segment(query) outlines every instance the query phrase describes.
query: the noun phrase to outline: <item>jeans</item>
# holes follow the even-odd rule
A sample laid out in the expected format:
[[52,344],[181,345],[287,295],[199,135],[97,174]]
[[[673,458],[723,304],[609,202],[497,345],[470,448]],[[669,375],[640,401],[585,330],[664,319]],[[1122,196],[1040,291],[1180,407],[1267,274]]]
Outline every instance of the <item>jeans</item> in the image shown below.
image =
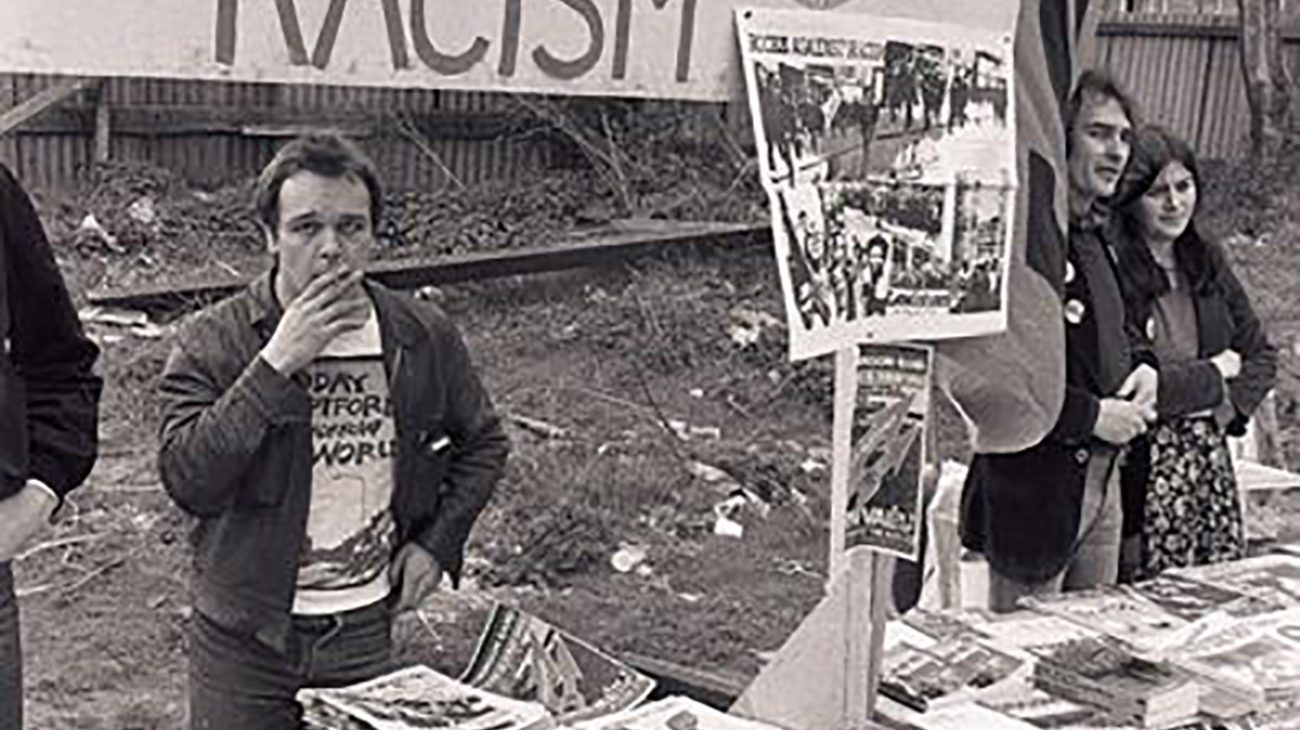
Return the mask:
[[1061,572],[1045,581],[1033,584],[1020,582],[1002,574],[989,566],[989,606],[992,611],[1003,612],[1014,610],[1018,599],[1025,596],[1057,594],[1064,590],[1078,590],[1117,583],[1121,542],[1122,520],[1119,457],[1109,451],[1101,453],[1094,452],[1088,463],[1075,552],[1071,560]]
[[234,634],[196,611],[189,632],[189,706],[191,730],[300,730],[302,709],[294,697],[300,688],[342,686],[370,679],[392,669],[391,614],[385,601],[344,613],[322,616],[294,616],[292,642],[287,655],[251,637]]
[[8,562],[0,562],[0,728],[19,730],[23,727],[22,662],[18,608],[14,591],[11,567]]

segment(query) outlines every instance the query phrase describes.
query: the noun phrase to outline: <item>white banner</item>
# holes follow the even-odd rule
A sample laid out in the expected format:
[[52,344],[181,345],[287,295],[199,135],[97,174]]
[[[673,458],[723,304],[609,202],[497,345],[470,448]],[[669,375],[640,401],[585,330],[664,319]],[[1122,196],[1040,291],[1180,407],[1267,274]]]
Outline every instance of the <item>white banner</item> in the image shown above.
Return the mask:
[[435,88],[722,100],[741,93],[732,11],[738,7],[810,8],[930,18],[983,27],[1009,27],[1009,20],[975,2],[953,3],[948,0],[913,0],[901,8],[895,0],[491,0],[42,0],[3,0],[0,4],[0,71],[412,88]]

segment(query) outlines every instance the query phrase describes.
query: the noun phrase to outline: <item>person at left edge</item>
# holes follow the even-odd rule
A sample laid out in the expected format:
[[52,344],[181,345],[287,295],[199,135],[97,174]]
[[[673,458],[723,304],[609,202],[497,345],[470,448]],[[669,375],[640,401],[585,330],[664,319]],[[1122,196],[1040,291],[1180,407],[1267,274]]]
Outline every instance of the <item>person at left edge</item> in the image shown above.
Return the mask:
[[263,171],[256,187],[258,213],[275,259],[274,268],[240,293],[199,313],[180,334],[159,383],[163,409],[159,463],[164,487],[182,509],[198,518],[192,533],[195,613],[189,632],[189,718],[193,730],[291,730],[301,725],[298,689],[355,683],[390,670],[392,616],[418,606],[446,574],[457,584],[468,534],[502,473],[508,450],[507,438],[457,329],[439,308],[361,279],[383,199],[372,163],[351,142],[335,135],[310,135],[287,143]]
[[92,468],[97,452],[97,409],[103,381],[97,370],[98,347],[86,337],[33,204],[10,171],[0,164],[0,502],[0,729],[19,730],[23,727],[22,668],[18,610],[10,564],[21,549],[51,518],[67,493],[84,481]]

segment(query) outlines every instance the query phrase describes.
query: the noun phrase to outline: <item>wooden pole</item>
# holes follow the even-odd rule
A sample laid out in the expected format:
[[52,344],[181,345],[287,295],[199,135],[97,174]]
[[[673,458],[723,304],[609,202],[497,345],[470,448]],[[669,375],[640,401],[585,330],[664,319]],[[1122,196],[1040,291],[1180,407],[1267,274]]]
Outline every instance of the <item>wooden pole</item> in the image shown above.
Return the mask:
[[108,101],[108,85],[107,81],[100,81],[98,88],[95,111],[94,158],[96,162],[107,162],[110,157],[111,127],[111,113]]

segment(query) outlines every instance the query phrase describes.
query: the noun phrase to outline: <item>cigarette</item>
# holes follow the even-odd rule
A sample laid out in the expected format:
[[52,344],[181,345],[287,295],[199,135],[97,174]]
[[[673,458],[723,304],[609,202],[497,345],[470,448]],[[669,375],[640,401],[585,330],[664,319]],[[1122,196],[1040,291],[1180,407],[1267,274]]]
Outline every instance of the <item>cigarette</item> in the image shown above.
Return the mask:
[[437,453],[447,448],[451,445],[451,441],[449,437],[445,435],[429,444],[429,451],[432,453]]

